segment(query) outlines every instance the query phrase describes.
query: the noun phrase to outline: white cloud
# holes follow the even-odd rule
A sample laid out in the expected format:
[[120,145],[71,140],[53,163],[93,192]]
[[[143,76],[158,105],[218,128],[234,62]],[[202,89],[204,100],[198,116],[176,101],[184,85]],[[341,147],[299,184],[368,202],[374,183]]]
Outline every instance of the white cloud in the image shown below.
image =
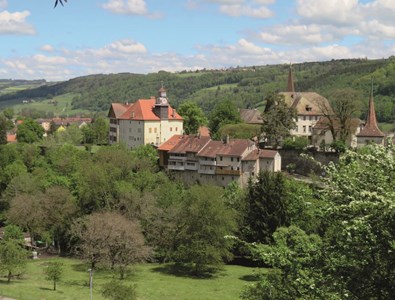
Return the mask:
[[102,5],[103,8],[111,12],[116,14],[133,15],[138,15],[145,16],[153,18],[157,18],[160,17],[160,13],[150,13],[147,7],[146,1],[144,0],[107,0],[109,1]]
[[48,52],[53,52],[55,50],[53,46],[48,44],[43,45],[40,49],[43,51]]
[[112,43],[109,47],[110,48],[119,52],[127,54],[138,54],[145,53],[148,51],[147,50],[143,44],[135,42],[135,41],[127,39],[122,39],[124,40],[117,41]]
[[26,18],[30,15],[30,11],[26,11],[11,13],[7,11],[2,11],[4,12],[0,12],[0,35],[9,34],[13,34],[32,35],[36,33],[34,27],[26,22]]
[[245,16],[257,18],[269,18],[273,16],[273,12],[266,7],[264,6],[257,7],[245,6],[237,4],[232,4],[234,5],[221,5],[219,9],[223,13],[234,17]]

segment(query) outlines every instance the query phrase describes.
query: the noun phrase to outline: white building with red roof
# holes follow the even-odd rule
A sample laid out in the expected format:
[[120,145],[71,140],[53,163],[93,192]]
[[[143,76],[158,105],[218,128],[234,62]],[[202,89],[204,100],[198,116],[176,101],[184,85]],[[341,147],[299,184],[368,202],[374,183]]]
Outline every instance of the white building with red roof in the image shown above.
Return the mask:
[[169,105],[166,90],[162,87],[159,91],[158,98],[152,97],[149,99],[140,99],[133,103],[112,103],[108,115],[110,121],[109,144],[119,143],[123,143],[130,148],[146,144],[151,144],[157,146],[169,140],[174,134],[183,134],[183,118]]

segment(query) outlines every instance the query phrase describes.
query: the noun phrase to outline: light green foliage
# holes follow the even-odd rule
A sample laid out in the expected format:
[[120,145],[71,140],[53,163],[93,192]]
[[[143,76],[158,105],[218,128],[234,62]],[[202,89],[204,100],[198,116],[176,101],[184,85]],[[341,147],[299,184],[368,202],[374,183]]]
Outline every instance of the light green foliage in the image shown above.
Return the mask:
[[152,146],[150,145],[140,145],[131,150],[134,157],[134,161],[135,165],[134,169],[137,171],[142,170],[149,170],[154,171],[157,169],[158,159],[159,159],[157,150]]
[[56,287],[58,282],[59,282],[62,277],[63,271],[63,264],[60,262],[48,262],[46,267],[44,271],[45,275],[46,275],[45,279],[53,282],[53,290],[56,291]]
[[280,141],[289,136],[290,136],[290,130],[296,126],[295,120],[297,117],[296,110],[287,106],[284,99],[284,96],[279,94],[274,93],[270,93],[266,99],[266,105],[265,110],[262,114],[262,122],[263,120],[262,131],[263,137],[267,139],[269,144],[276,146],[280,145]]
[[181,104],[178,109],[178,113],[183,117],[184,121],[183,127],[184,129],[185,134],[197,134],[200,126],[206,125],[208,122],[207,118],[205,117],[204,113],[200,107],[194,102],[190,101],[186,101]]
[[213,139],[217,139],[221,138],[219,135],[219,129],[223,126],[227,124],[236,124],[242,122],[240,116],[238,109],[232,101],[228,100],[225,100],[218,103],[214,108],[210,115],[209,122],[210,133]]
[[106,299],[115,300],[133,300],[137,299],[136,285],[127,285],[116,280],[113,280],[102,285],[102,294]]
[[17,131],[17,138],[18,142],[31,143],[37,142],[43,139],[44,130],[42,126],[35,121],[31,119],[25,119],[23,123],[18,126]]
[[15,225],[7,225],[4,229],[3,239],[4,241],[13,240],[21,244],[21,246],[24,242],[24,236],[22,231],[21,228]]
[[102,117],[98,117],[93,120],[91,124],[90,124],[86,126],[91,126],[92,129],[94,134],[94,139],[95,144],[104,145],[108,144],[109,121],[107,118]]
[[395,256],[395,189],[395,166],[394,149],[392,145],[386,148],[375,145],[367,147],[358,153],[348,151],[341,157],[338,165],[330,165],[328,169],[328,179],[324,197],[327,203],[325,215],[327,221],[326,246],[330,261],[329,267],[334,278],[342,278],[341,282],[346,290],[358,297],[362,297],[381,299],[391,299],[395,297],[395,270],[394,266]]
[[179,230],[177,236],[177,246],[174,255],[177,262],[188,264],[194,269],[195,274],[200,275],[204,273],[212,268],[216,268],[226,260],[231,257],[230,248],[232,243],[224,236],[231,235],[235,230],[235,223],[233,214],[225,205],[222,199],[222,191],[218,187],[210,186],[194,186],[187,192],[183,201],[180,219]]
[[219,130],[219,135],[221,136],[225,136],[229,135],[232,138],[246,139],[250,139],[254,137],[259,137],[261,132],[261,127],[260,125],[250,124],[238,123],[240,124],[230,124],[222,126]]
[[272,246],[264,245],[256,245],[251,247],[254,255],[265,263],[276,268],[261,280],[257,285],[251,286],[245,289],[242,294],[242,299],[255,300],[291,300],[320,299],[343,299],[331,290],[332,286],[327,284],[327,280],[320,269],[320,265],[322,262],[322,241],[318,235],[308,235],[297,227],[291,226],[288,228],[279,228],[273,235],[274,242]]
[[83,134],[81,129],[75,124],[73,124],[69,126],[63,131],[57,131],[53,133],[56,142],[59,143],[68,143],[74,145],[80,145],[83,140]]
[[8,239],[10,240],[6,240],[0,241],[0,272],[6,272],[7,278],[9,284],[12,278],[12,277],[16,275],[21,274],[23,270],[27,260],[27,254],[20,244],[18,240]]

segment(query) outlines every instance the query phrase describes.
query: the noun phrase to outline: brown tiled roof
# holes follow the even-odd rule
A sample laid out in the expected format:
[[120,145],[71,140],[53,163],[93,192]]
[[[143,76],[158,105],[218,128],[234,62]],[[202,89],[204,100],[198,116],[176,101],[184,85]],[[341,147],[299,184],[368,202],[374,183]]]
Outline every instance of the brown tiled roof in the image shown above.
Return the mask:
[[243,153],[244,153],[246,149],[255,144],[251,141],[246,139],[231,139],[233,140],[229,140],[229,142],[223,143],[223,145],[219,150],[217,153],[218,155],[227,156],[236,156],[241,157]]
[[[129,120],[133,119],[134,120],[142,120],[146,121],[159,120],[161,119],[154,113],[153,109],[155,106],[156,99],[138,99],[135,103],[129,104],[116,103],[112,103],[109,113],[109,116],[114,115],[112,116],[118,119]],[[169,105],[168,114],[168,120],[182,120],[182,117]]]
[[199,129],[199,132],[200,136],[210,136],[210,132],[209,128],[205,126],[201,126]]
[[324,97],[314,92],[303,92],[299,93],[285,92],[281,92],[280,95],[284,95],[285,101],[288,106],[296,109],[298,115],[323,115],[322,107],[326,107],[330,108],[328,100]]
[[210,141],[210,137],[200,137],[197,135],[183,135],[169,152],[170,153],[178,153],[185,154],[188,152],[197,153]]
[[240,116],[243,121],[248,124],[261,124],[263,123],[260,110],[254,109],[240,109]]
[[210,140],[210,141],[198,154],[198,156],[202,157],[206,157],[215,158],[216,156],[216,155],[223,145],[223,143],[222,141],[218,141]]
[[361,131],[357,134],[357,136],[362,137],[383,137],[385,136],[383,132],[378,128],[375,111],[373,96],[373,93],[371,93],[369,101],[369,107],[366,124],[365,125]]
[[275,157],[278,152],[279,151],[271,150],[261,149],[258,149],[251,151],[246,157],[241,160],[246,161],[253,161],[258,159],[259,158],[275,158]]
[[179,141],[182,137],[182,135],[173,135],[172,137],[165,142],[161,144],[158,148],[158,150],[165,151],[170,151]]
[[7,134],[7,143],[13,143],[17,141],[16,138],[16,134]]

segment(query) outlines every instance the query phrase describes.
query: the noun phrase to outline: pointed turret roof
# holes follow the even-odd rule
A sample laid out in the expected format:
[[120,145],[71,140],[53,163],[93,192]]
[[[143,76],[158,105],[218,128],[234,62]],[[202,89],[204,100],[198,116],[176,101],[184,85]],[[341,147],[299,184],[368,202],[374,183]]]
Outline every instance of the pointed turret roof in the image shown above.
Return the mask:
[[287,92],[292,92],[294,95],[295,91],[295,88],[294,84],[292,68],[292,64],[290,64],[288,79]]
[[372,85],[370,97],[369,102],[369,108],[366,123],[362,130],[357,134],[357,136],[362,137],[383,137],[385,136],[383,132],[378,128],[375,110],[373,95],[373,82]]

